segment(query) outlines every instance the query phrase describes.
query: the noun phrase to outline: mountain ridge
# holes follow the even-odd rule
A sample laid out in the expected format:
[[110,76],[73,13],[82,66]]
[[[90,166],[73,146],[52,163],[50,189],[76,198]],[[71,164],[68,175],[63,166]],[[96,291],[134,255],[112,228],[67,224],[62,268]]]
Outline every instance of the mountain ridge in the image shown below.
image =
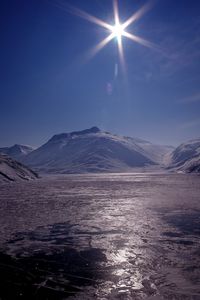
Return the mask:
[[99,172],[129,172],[134,171],[134,168],[141,168],[153,166],[159,166],[163,169],[178,172],[188,173],[193,172],[200,173],[200,138],[190,140],[181,144],[177,147],[169,146],[157,145],[143,139],[117,135],[107,131],[103,131],[96,126],[90,128],[78,131],[74,131],[65,133],[55,134],[42,145],[36,149],[24,145],[16,144],[11,147],[6,147],[0,148],[0,151],[13,157],[17,160],[39,171],[47,173],[76,173]]

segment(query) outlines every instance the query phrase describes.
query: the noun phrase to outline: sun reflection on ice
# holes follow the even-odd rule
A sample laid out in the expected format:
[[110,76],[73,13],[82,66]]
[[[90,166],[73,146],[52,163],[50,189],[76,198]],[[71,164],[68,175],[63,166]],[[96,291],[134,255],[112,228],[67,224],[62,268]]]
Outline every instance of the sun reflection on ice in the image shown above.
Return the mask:
[[116,251],[112,251],[109,256],[109,261],[113,267],[113,269],[112,274],[118,278],[117,282],[113,285],[113,292],[115,291],[118,293],[124,293],[127,295],[125,296],[131,295],[131,291],[138,291],[144,288],[143,284],[144,276],[143,278],[143,273],[139,270],[138,266],[133,266],[132,262],[133,260],[137,260],[137,256],[132,253],[131,253],[129,248],[125,248],[127,249],[120,249]]

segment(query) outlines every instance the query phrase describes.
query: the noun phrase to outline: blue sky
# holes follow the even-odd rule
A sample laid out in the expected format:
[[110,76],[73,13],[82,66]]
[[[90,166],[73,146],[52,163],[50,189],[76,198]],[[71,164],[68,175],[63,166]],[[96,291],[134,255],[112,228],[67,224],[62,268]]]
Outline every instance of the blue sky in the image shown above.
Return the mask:
[[[199,137],[200,127],[200,0],[158,0],[151,10],[129,27],[128,31],[148,40],[157,45],[163,51],[159,52],[133,42],[123,37],[123,43],[126,65],[126,76],[120,66],[117,48],[117,41],[113,40],[95,56],[91,60],[87,60],[89,50],[96,45],[109,34],[107,30],[69,13],[64,6],[69,3],[109,23],[113,24],[113,8],[111,0],[84,0],[69,1],[47,0],[9,0],[0,2],[0,55],[0,146],[7,146],[18,143],[38,146],[47,141],[53,134],[83,129],[93,126],[119,134],[139,137],[158,143],[176,145],[188,139]],[[118,0],[121,20],[125,20],[149,1],[139,0]],[[118,66],[118,73],[115,77],[116,65]],[[108,93],[108,86],[113,88]]]

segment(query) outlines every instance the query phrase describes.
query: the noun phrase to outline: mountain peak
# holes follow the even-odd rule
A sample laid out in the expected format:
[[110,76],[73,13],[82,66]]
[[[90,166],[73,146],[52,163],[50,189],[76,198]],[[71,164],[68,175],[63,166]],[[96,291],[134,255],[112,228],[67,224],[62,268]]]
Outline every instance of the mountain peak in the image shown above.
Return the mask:
[[101,132],[101,131],[98,127],[94,126],[95,127],[91,127],[91,128],[80,131],[75,131],[68,133],[63,133],[54,135],[49,141],[51,142],[55,142],[68,138],[75,136],[77,136],[95,133]]
[[92,127],[91,128],[80,131],[77,131],[71,132],[72,137],[74,135],[81,135],[93,133],[97,133],[101,131],[98,127],[94,126]]
[[24,148],[29,148],[27,146],[18,144],[15,144],[11,147],[9,148],[20,150]]
[[16,144],[14,144],[14,145],[10,147],[6,147],[0,148],[0,153],[4,153],[11,157],[15,159],[20,160],[22,157],[23,156],[28,154],[34,150],[32,147],[24,145]]

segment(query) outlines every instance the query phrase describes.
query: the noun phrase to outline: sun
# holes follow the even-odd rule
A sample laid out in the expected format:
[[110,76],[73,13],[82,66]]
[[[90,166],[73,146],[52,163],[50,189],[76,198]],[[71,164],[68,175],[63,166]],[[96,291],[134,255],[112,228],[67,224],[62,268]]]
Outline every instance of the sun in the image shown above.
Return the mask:
[[117,41],[120,60],[123,66],[125,66],[124,53],[123,48],[122,37],[124,37],[142,45],[151,48],[160,52],[163,50],[156,45],[139,36],[138,36],[127,31],[127,29],[131,24],[135,22],[139,19],[149,10],[154,6],[155,0],[149,0],[146,4],[133,14],[123,23],[120,22],[119,10],[118,5],[118,0],[113,0],[114,24],[114,26],[88,13],[68,4],[63,5],[59,4],[58,6],[88,21],[106,29],[110,34],[100,42],[95,47],[91,49],[89,57],[92,57],[103,48],[112,40],[115,38]]
[[113,35],[113,37],[116,37],[119,43],[119,40],[120,42],[122,37],[125,33],[125,32],[123,27],[124,26],[119,23],[116,23],[111,29],[111,31]]

